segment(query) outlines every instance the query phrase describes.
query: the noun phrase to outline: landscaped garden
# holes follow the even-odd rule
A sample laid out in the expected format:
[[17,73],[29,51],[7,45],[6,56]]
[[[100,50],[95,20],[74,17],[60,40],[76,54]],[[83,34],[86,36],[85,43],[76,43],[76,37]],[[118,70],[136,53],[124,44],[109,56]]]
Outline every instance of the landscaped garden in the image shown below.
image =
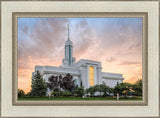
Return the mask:
[[[75,83],[70,74],[65,75],[67,76],[62,77],[61,75],[59,76],[53,76],[49,77],[48,82],[46,83],[39,72],[37,72],[33,77],[32,82],[31,89],[32,87],[31,91],[26,94],[25,93],[23,90],[19,89],[18,90],[18,100],[97,100],[101,101],[110,100],[142,100],[142,81],[141,79],[137,81],[137,82],[133,84],[127,83],[117,83],[117,84],[114,88],[110,88],[110,87],[104,84],[103,84],[92,86],[86,89],[84,89],[82,85],[80,86],[75,85]],[[47,89],[51,91],[50,92],[46,97],[47,93]]]

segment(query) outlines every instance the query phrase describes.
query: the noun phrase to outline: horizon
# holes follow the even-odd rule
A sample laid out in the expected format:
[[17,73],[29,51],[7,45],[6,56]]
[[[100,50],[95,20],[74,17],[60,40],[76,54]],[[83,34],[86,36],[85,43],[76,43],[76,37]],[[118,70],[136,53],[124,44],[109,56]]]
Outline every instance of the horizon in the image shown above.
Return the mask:
[[64,57],[64,44],[68,37],[67,30],[67,24],[70,24],[70,39],[73,43],[73,57],[75,57],[77,63],[77,60],[84,59],[96,61],[100,61],[102,65],[102,72],[106,72],[113,73],[123,74],[124,82],[135,83],[138,79],[142,79],[142,18],[18,18],[18,88],[23,89],[25,93],[30,91],[31,87],[31,76],[34,71],[34,67],[37,65],[46,66],[44,65],[53,66],[60,66]]

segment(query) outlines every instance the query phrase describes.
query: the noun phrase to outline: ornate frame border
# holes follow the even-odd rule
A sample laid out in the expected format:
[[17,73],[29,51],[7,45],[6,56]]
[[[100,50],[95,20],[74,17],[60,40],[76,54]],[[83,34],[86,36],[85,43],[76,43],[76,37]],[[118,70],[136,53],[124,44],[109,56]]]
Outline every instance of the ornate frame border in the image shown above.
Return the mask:
[[[88,104],[85,100],[83,104],[82,101],[71,101],[71,103],[67,101],[66,103],[61,101],[61,103],[57,102],[51,102],[47,101],[46,103],[39,102],[41,101],[35,103],[31,102],[26,101],[20,102],[16,100],[16,95],[17,90],[15,91],[17,84],[17,79],[16,81],[17,73],[16,65],[17,66],[16,60],[17,60],[16,56],[13,56],[13,54],[15,54],[17,55],[16,51],[17,47],[17,43],[16,40],[14,40],[12,46],[13,46],[13,50],[12,54],[13,62],[12,61],[13,67],[13,74],[12,76],[14,81],[12,82],[13,88],[12,94],[13,98],[12,105],[17,106],[24,106],[22,105],[29,106],[54,106],[52,105],[61,106],[66,106],[70,105],[70,106],[74,105],[91,106],[128,106],[136,106],[138,105],[143,106],[147,106],[148,102],[148,82],[148,78],[147,74],[148,66],[147,61],[148,63],[148,58],[144,58],[148,56],[148,51],[145,50],[148,49],[147,44],[148,46],[148,41],[144,40],[145,39],[147,39],[147,35],[148,23],[147,25],[148,19],[148,15],[145,13],[141,13],[145,16],[141,16],[143,17],[143,35],[144,33],[143,38],[143,73],[146,73],[144,74],[143,75],[143,80],[145,76],[147,79],[145,79],[143,86],[143,92],[144,90],[143,97],[143,102],[139,102],[131,101],[129,105],[127,102],[129,101],[125,102],[108,102],[108,104],[105,100],[105,102],[102,101],[95,103],[95,100],[94,103],[90,102]],[[17,35],[16,29],[17,27],[16,18],[19,17],[27,17],[35,15],[38,17],[42,17],[43,15],[43,13],[20,13],[16,12],[12,14],[13,24],[12,30],[13,34],[11,38],[16,39]],[[49,17],[53,17],[53,14],[49,13]],[[67,13],[63,14],[64,13],[60,14],[63,15],[67,17]],[[42,1],[40,0],[29,0],[32,1]],[[1,2],[5,0],[2,0],[0,1],[0,5],[1,7]],[[86,1],[84,0],[76,0],[77,1]],[[160,106],[160,98],[159,100],[159,108]],[[109,15],[113,16],[115,15],[112,15],[108,13]],[[7,1],[13,1],[11,0],[6,0]],[[160,118],[158,117],[160,116],[156,117],[154,118]],[[104,1],[102,0],[97,0],[100,1]],[[120,0],[115,0],[118,1],[122,1]],[[70,1],[74,1],[74,0],[70,0]],[[147,0],[145,1],[149,1],[151,0]],[[114,14],[118,14],[120,13],[116,13]],[[60,1],[64,1],[63,0],[60,0]],[[130,12],[128,15],[131,14]],[[65,1],[67,1],[68,0],[64,0]],[[123,15],[125,14],[126,16],[125,12]],[[23,0],[26,1],[28,0]],[[126,1],[128,0],[123,0]],[[91,16],[94,17],[96,16]],[[1,28],[1,23],[0,26]],[[0,74],[1,76],[1,71]],[[1,117],[1,112],[0,115]],[[16,0],[18,1],[20,0]],[[47,1],[49,0],[45,0]],[[87,0],[89,1],[91,0]],[[154,0],[156,1],[158,0]],[[69,14],[71,14],[70,12]],[[137,14],[136,12],[135,14]],[[60,15],[59,17],[61,17]],[[0,92],[1,94],[1,90]],[[1,98],[0,100],[1,102]],[[112,118],[114,118],[113,116]],[[160,15],[159,16],[160,18]],[[145,29],[147,30],[144,30]],[[159,93],[160,95],[160,92]],[[2,108],[1,109],[2,111]]]

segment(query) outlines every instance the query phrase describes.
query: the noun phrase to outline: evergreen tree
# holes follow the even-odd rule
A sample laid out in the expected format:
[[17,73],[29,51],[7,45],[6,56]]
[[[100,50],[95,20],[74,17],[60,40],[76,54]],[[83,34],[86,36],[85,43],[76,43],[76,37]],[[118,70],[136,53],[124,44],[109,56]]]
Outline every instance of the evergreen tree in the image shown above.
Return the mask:
[[39,72],[38,70],[35,75],[34,75],[32,79],[32,83],[31,88],[32,88],[31,93],[32,96],[45,96],[47,91],[47,86],[40,73]]

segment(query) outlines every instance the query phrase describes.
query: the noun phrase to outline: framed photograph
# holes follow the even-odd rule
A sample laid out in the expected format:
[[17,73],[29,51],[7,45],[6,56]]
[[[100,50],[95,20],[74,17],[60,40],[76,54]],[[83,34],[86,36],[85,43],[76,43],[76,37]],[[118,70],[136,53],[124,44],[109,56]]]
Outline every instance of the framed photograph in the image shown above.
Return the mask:
[[159,118],[159,109],[160,105],[159,90],[159,1],[37,1],[2,1],[1,2],[1,112],[1,117],[90,117],[96,117],[117,118],[128,117],[126,118],[140,117]]

